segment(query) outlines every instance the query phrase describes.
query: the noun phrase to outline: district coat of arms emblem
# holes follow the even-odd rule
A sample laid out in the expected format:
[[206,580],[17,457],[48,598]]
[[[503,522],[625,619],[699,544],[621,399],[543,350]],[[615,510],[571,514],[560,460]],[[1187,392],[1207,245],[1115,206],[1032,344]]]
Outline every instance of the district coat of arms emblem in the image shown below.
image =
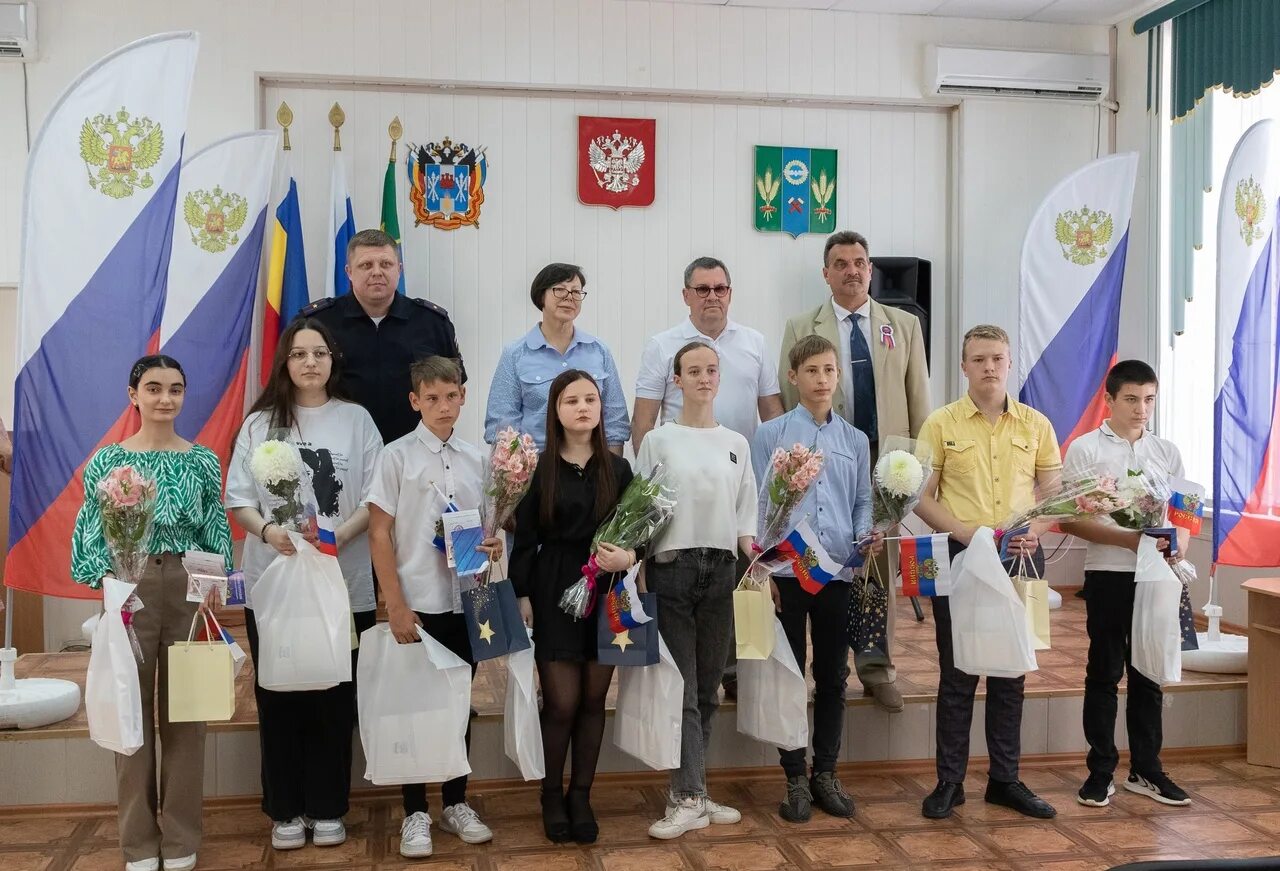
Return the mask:
[[1055,223],[1055,237],[1061,248],[1064,258],[1077,265],[1088,266],[1108,256],[1107,246],[1111,240],[1114,229],[1112,216],[1100,210],[1090,210],[1086,205],[1078,210],[1068,210],[1059,214]]
[[487,177],[487,160],[484,147],[473,148],[462,142],[456,143],[447,137],[438,143],[432,142],[422,147],[409,145],[407,163],[410,186],[409,194],[415,217],[415,226],[426,225],[448,230],[469,225],[478,226],[481,207],[484,201],[483,186]]
[[579,116],[578,193],[580,202],[587,205],[601,205],[616,209],[627,206],[640,207],[652,205],[655,195],[656,120],[649,119]]
[[155,183],[149,171],[161,158],[164,148],[164,134],[160,125],[145,117],[133,118],[123,106],[115,115],[102,114],[84,120],[80,134],[80,155],[85,165],[90,186],[105,195],[117,199],[122,199],[132,195],[136,188],[147,189]]
[[215,186],[212,191],[196,190],[187,194],[183,203],[183,215],[190,232],[193,244],[211,254],[220,253],[237,244],[240,240],[238,233],[246,221],[248,202],[243,196],[232,192],[224,192],[220,186]]
[[794,238],[803,233],[830,233],[836,228],[837,151],[833,149],[817,149],[769,146],[755,146],[755,164],[753,216],[755,229],[766,232],[785,232]]
[[1262,225],[1265,217],[1265,201],[1261,186],[1251,176],[1247,179],[1241,179],[1237,184],[1235,194],[1235,212],[1240,222],[1239,232],[1246,246],[1250,246],[1262,236]]

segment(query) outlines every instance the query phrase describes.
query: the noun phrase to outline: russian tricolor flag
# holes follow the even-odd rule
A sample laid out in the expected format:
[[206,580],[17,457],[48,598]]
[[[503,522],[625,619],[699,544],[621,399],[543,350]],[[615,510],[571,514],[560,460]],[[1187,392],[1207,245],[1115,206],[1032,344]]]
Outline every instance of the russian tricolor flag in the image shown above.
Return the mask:
[[[4,580],[10,588],[74,598],[99,598],[102,594],[70,580],[70,541],[76,515],[83,500],[82,468],[97,447],[121,440],[136,430],[137,420],[124,391],[133,360],[157,347],[166,290],[190,93],[198,49],[196,33],[180,32],[147,37],[105,56],[74,81],[52,107],[33,143],[26,170],[16,351],[15,449],[10,532],[12,544]],[[194,372],[203,362],[187,360]]]
[[605,611],[610,628],[616,634],[641,626],[653,619],[644,609],[636,582],[639,569],[639,563],[620,577],[611,587],[606,596]]
[[952,591],[952,576],[947,533],[901,539],[899,543],[899,562],[902,579],[902,592],[905,597],[950,595]]
[[334,149],[332,166],[329,229],[329,247],[325,295],[329,297],[344,295],[350,291],[350,283],[346,271],[348,261],[347,248],[349,242],[356,232],[352,203],[347,182],[342,150]]
[[843,567],[832,559],[820,543],[817,535],[811,528],[806,520],[802,520],[775,548],[776,552],[789,560],[795,576],[801,587],[808,593],[816,595],[828,583],[837,578]]
[[338,554],[335,531],[322,523],[318,526],[317,535],[316,549],[322,553],[337,558]]
[[1106,416],[1104,378],[1117,357],[1121,296],[1138,159],[1136,152],[1105,157],[1084,166],[1059,183],[1043,201],[1028,227],[1021,253],[1019,318],[1016,355],[1021,383],[1020,400],[1045,414],[1051,420],[1063,454],[1073,439],[1097,427]]
[[299,199],[296,181],[290,169],[285,194],[276,209],[273,229],[261,342],[260,381],[264,386],[269,377],[280,334],[310,300],[307,278]]
[[1277,165],[1280,133],[1276,120],[1266,119],[1251,126],[1235,147],[1222,183],[1218,225],[1217,324],[1214,419],[1214,488],[1213,561],[1236,566],[1280,566],[1280,429],[1277,374],[1280,363],[1280,268],[1277,232],[1277,198],[1280,194],[1280,169]]

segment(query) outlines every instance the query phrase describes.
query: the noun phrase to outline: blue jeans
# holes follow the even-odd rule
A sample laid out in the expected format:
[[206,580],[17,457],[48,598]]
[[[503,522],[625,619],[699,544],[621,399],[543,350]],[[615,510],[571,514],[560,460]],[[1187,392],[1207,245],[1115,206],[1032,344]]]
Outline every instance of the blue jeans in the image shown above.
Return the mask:
[[659,630],[684,680],[680,768],[671,772],[670,793],[674,800],[706,796],[705,753],[711,734],[711,719],[718,705],[718,691],[733,635],[733,591],[735,584],[735,558],[732,552],[709,548],[696,548],[666,553],[652,559],[647,564],[647,587],[658,596]]

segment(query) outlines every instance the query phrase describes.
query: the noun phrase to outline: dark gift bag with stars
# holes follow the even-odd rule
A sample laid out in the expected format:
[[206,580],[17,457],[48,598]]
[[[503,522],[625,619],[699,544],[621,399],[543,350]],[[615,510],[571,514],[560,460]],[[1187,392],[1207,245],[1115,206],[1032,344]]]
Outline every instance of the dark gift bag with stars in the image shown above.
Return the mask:
[[888,664],[887,618],[888,598],[886,589],[874,574],[865,572],[854,577],[849,602],[849,614],[847,632],[850,646],[856,657],[866,657],[866,663],[882,662]]
[[463,611],[466,619],[473,660],[478,662],[498,657],[530,647],[531,642],[520,615],[512,585],[509,580],[487,582],[461,593]]
[[654,618],[636,627],[615,632],[611,625],[603,596],[597,609],[597,642],[598,662],[603,665],[626,666],[651,666],[659,662],[658,607],[656,593],[647,592],[638,594],[645,613]]

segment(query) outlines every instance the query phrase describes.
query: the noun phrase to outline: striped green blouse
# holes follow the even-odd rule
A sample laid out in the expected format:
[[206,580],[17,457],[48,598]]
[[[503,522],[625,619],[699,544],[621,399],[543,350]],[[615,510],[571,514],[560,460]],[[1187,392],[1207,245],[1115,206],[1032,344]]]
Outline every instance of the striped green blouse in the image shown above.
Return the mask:
[[77,582],[99,589],[102,576],[113,570],[102,530],[101,514],[97,498],[97,485],[101,479],[118,466],[131,465],[154,479],[157,485],[154,523],[150,551],[154,553],[182,553],[191,549],[222,554],[228,573],[232,568],[232,538],[222,500],[222,482],[220,462],[215,454],[203,445],[193,445],[189,451],[130,451],[115,443],[99,449],[90,459],[84,471],[85,500],[78,514],[72,540],[72,577]]

